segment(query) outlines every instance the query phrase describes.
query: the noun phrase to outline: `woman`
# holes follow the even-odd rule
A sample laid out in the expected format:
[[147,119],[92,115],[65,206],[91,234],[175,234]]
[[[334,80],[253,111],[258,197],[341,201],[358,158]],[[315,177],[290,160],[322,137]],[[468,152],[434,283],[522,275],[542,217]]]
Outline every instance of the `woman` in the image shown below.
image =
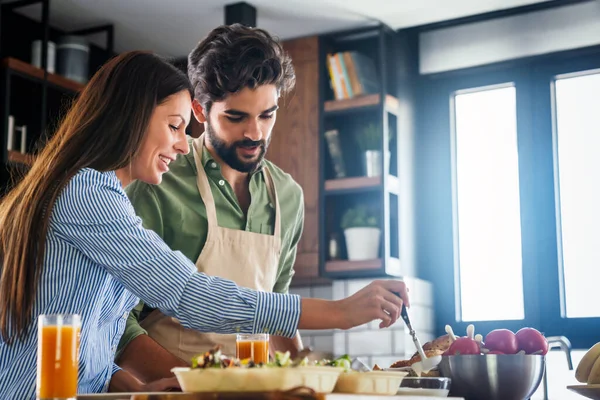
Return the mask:
[[[29,173],[5,198],[0,206],[0,254],[2,265],[0,284],[0,398],[34,398],[36,369],[36,320],[39,314],[76,313],[82,316],[79,374],[79,392],[162,390],[164,383],[144,385],[114,364],[113,359],[129,310],[141,299],[152,307],[178,319],[185,326],[209,333],[266,332],[291,337],[297,329],[346,329],[380,318],[382,328],[396,322],[403,299],[407,302],[406,289],[402,282],[376,281],[351,297],[340,301],[301,299],[297,296],[260,292],[238,287],[232,282],[198,273],[194,264],[179,253],[171,250],[154,233],[143,228],[123,190],[134,179],[157,184],[175,156],[189,152],[185,132],[191,113],[191,89],[186,76],[153,54],[131,51],[111,60],[92,79],[73,105],[56,133],[36,159]],[[141,282],[138,278],[142,273],[150,278]]]

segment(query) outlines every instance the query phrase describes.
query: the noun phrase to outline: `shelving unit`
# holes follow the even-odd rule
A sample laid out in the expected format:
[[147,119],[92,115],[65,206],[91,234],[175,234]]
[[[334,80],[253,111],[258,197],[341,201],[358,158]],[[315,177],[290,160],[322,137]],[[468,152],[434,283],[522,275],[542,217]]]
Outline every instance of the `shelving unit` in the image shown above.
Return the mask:
[[[380,106],[381,94],[370,94],[368,95],[363,95],[349,99],[335,100],[329,100],[324,103],[324,112],[327,114],[346,111],[355,111],[362,108],[369,107],[376,107]],[[385,107],[390,110],[397,110],[399,107],[398,99],[390,95],[385,95]]]
[[[34,66],[30,64],[12,57],[5,57],[0,64],[4,68],[16,74],[20,74],[34,80],[41,82],[45,79],[44,76],[45,73],[43,69]],[[72,92],[80,92],[85,86],[80,83],[56,74],[48,73],[46,78],[49,85],[53,86],[59,89]]]
[[[32,163],[33,156],[43,140],[53,134],[59,120],[69,106],[71,100],[75,98],[85,85],[54,73],[47,72],[47,43],[51,40],[55,42],[63,35],[89,35],[99,33],[106,33],[106,47],[102,48],[90,43],[89,73],[92,74],[113,55],[113,44],[114,38],[112,25],[102,25],[71,32],[67,32],[50,26],[50,0],[19,0],[0,4],[0,65],[2,76],[0,83],[0,113],[2,150],[0,154],[3,165],[0,186],[1,191],[7,190],[11,179],[4,179],[11,176],[11,169],[18,165],[25,168]],[[6,149],[10,115],[15,117],[16,125],[27,125],[26,153]],[[29,63],[32,41],[42,40],[41,69]],[[41,16],[39,23],[16,12],[19,8],[38,4]]]
[[[375,177],[356,177],[332,179],[326,180],[324,185],[325,195],[357,193],[373,190],[379,190],[382,188],[384,180],[380,175]],[[386,185],[390,193],[398,195],[400,183],[398,177],[391,175],[386,175]]]
[[31,165],[33,161],[33,156],[29,154],[24,154],[16,151],[10,150],[12,151],[8,151],[8,158],[9,162],[11,162],[26,165]]
[[[325,271],[330,274],[340,273],[347,274],[350,272],[354,273],[357,277],[361,275],[368,276],[378,273],[384,266],[384,261],[381,259],[376,259],[372,260],[356,261],[341,260],[327,261],[325,265]],[[388,270],[392,271],[400,271],[400,259],[392,257],[386,261],[388,264]]]
[[[400,183],[399,174],[399,143],[398,136],[400,104],[398,92],[396,53],[396,32],[384,25],[380,25],[321,36],[320,41],[320,146],[320,207],[322,211],[320,221],[320,275],[332,279],[338,278],[400,276],[402,272],[400,251],[399,206]],[[364,206],[374,211],[380,233],[378,256],[373,259],[355,261],[348,259],[348,247],[341,224],[345,212],[350,208]],[[352,91],[359,76],[356,57],[349,61],[347,54],[357,52],[371,60],[376,69],[378,92],[371,91],[357,96],[336,99],[332,74],[328,61],[328,54],[338,54],[337,64],[342,75],[349,80],[353,79]],[[380,157],[378,174],[368,173],[364,163],[366,148],[358,149],[361,134],[366,134],[367,126],[372,124],[376,127],[379,144],[376,148],[369,148],[389,157]],[[332,157],[330,139],[324,133],[337,130],[337,140],[343,163],[339,162],[339,157]],[[332,259],[328,252],[331,237],[337,238],[341,256],[337,259]],[[345,175],[339,172],[345,169]]]

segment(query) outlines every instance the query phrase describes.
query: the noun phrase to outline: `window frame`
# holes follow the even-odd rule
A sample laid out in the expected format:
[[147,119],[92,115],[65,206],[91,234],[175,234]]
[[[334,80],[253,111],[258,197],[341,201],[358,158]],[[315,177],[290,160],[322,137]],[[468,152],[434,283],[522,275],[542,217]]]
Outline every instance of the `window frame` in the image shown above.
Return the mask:
[[559,269],[559,233],[556,184],[554,167],[556,134],[555,130],[551,81],[555,76],[600,68],[600,46],[566,51],[479,67],[420,77],[418,95],[419,133],[416,139],[417,256],[421,277],[434,283],[437,334],[444,334],[444,326],[449,323],[458,335],[463,335],[469,322],[455,322],[455,316],[459,315],[460,300],[455,290],[458,273],[458,256],[455,232],[455,189],[453,182],[456,166],[453,158],[455,137],[453,133],[451,100],[453,93],[474,88],[514,83],[517,95],[517,126],[519,158],[519,183],[521,206],[522,257],[525,316],[524,320],[504,321],[474,321],[476,332],[484,334],[495,328],[507,328],[515,331],[525,326],[535,327],[549,336],[566,336],[576,348],[588,348],[598,341],[594,332],[600,332],[600,318],[562,318],[561,307],[561,273]]

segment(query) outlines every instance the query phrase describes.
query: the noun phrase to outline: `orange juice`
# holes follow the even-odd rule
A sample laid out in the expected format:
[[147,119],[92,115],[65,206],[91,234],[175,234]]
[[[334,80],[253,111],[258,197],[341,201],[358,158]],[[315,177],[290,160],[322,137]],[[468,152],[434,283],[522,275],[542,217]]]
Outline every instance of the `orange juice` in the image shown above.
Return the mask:
[[77,395],[79,347],[80,337],[80,327],[77,323],[72,325],[52,324],[45,325],[40,322],[38,333],[38,360],[37,383],[37,399],[74,399]]
[[267,363],[269,359],[269,340],[268,335],[264,334],[259,335],[238,335],[238,339],[236,342],[236,357],[240,359],[245,359],[250,358],[256,363]]

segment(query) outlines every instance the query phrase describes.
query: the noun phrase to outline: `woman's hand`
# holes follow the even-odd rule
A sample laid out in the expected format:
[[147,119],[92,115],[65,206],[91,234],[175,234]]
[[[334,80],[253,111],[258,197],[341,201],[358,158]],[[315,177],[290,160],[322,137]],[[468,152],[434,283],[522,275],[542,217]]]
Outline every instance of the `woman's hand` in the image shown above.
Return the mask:
[[408,290],[404,282],[395,280],[376,280],[353,295],[347,298],[338,301],[339,312],[342,317],[340,329],[347,329],[364,324],[377,319],[381,320],[379,327],[383,328],[391,326],[399,317],[404,302],[408,308],[410,305],[408,295]]
[[395,280],[376,280],[350,297],[336,301],[330,301],[318,299],[302,298],[302,309],[298,326],[301,329],[347,329],[364,324],[377,319],[381,319],[380,328],[389,327],[399,318],[403,303],[409,308],[408,289],[403,281]]

